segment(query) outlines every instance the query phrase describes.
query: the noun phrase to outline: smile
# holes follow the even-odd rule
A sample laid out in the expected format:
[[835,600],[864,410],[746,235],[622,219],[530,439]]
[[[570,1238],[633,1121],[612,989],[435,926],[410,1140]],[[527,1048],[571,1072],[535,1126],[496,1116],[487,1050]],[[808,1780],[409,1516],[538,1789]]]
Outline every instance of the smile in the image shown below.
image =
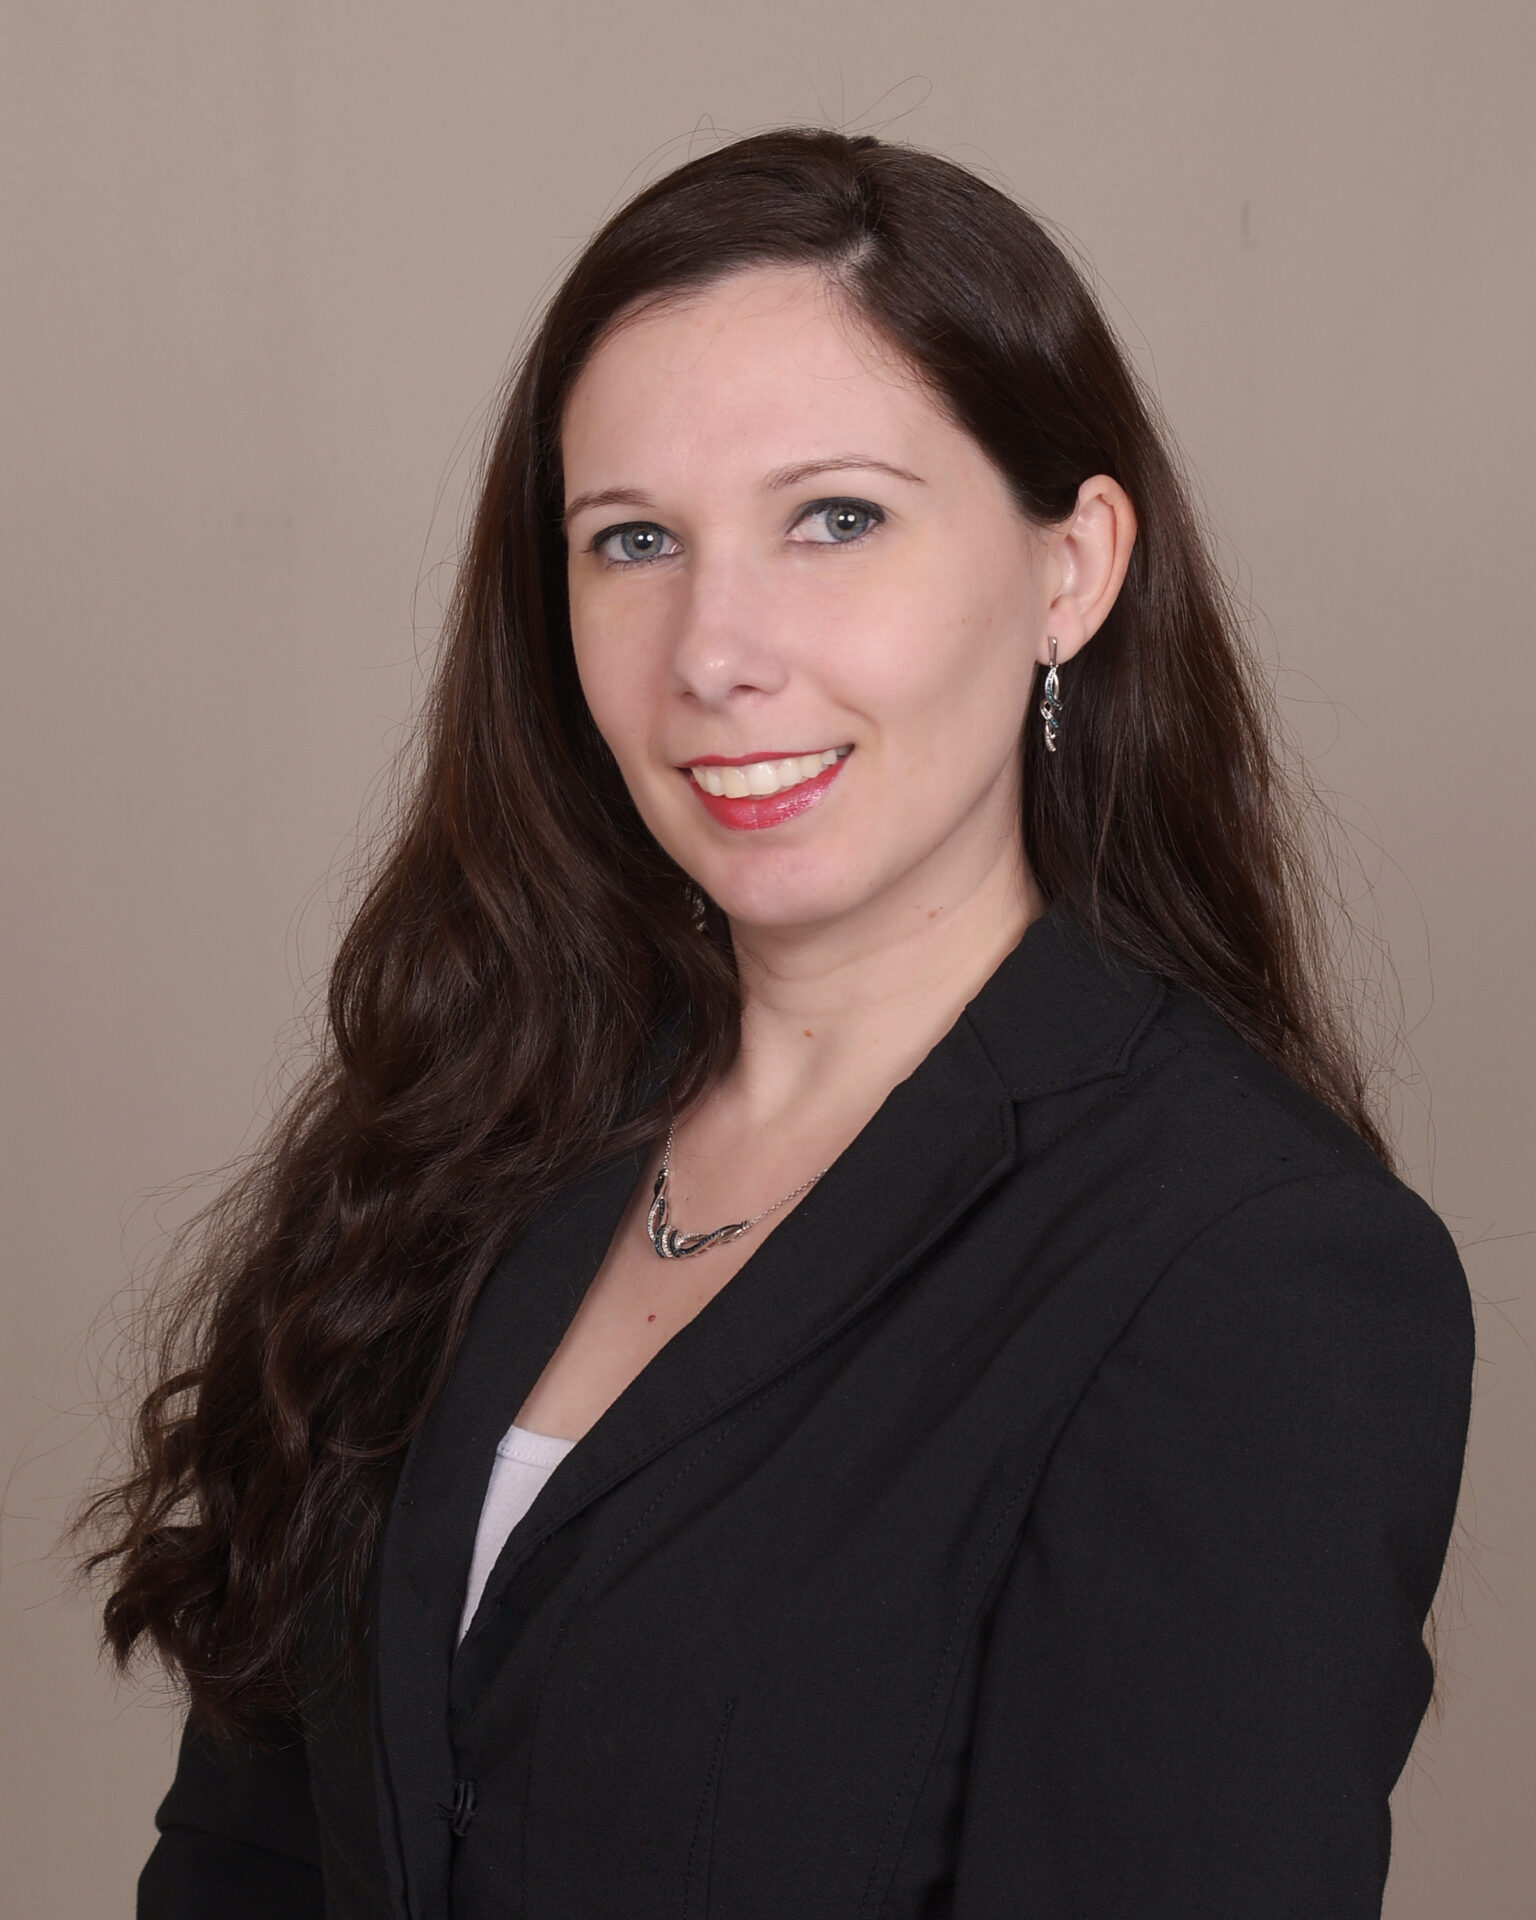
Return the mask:
[[713,796],[730,798],[765,797],[790,789],[815,778],[845,757],[851,748],[831,748],[818,752],[731,764],[716,762],[694,762],[687,770],[699,787]]
[[769,829],[802,815],[818,804],[837,778],[853,749],[839,746],[803,754],[776,755],[731,762],[712,756],[692,763],[681,769],[702,805],[715,822],[736,832]]

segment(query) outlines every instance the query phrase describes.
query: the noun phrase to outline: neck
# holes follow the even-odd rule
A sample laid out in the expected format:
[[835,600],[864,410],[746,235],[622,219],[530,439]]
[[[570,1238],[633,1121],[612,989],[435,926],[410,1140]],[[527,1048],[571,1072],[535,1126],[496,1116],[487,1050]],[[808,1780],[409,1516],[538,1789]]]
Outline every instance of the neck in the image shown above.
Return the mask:
[[1012,838],[971,873],[948,872],[941,888],[915,873],[902,886],[829,924],[791,929],[733,926],[742,995],[741,1049],[718,1094],[747,1127],[771,1126],[792,1116],[832,1108],[872,1108],[920,1063],[1046,905],[1017,841]]

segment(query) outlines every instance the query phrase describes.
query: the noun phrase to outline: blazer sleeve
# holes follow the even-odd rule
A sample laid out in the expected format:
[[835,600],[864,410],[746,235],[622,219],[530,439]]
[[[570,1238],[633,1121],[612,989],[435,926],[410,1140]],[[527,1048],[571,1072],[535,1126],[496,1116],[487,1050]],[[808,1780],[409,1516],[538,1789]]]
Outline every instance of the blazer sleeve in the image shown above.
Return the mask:
[[1333,1174],[1294,1181],[1247,1200],[1203,1232],[1165,1272],[1098,1370],[1059,1439],[989,1622],[957,1858],[954,1920],[1376,1920],[1391,1842],[1388,1799],[1431,1695],[1433,1666],[1421,1636],[1453,1526],[1469,1413],[1474,1340],[1468,1288],[1452,1242],[1436,1216],[1405,1187],[1387,1180]]
[[257,1748],[211,1737],[190,1718],[184,1729],[175,1779],[155,1818],[161,1835],[139,1878],[136,1913],[141,1920],[323,1920],[324,1904],[318,1826],[310,1790],[305,1742],[286,1729],[274,1728],[274,1744]]

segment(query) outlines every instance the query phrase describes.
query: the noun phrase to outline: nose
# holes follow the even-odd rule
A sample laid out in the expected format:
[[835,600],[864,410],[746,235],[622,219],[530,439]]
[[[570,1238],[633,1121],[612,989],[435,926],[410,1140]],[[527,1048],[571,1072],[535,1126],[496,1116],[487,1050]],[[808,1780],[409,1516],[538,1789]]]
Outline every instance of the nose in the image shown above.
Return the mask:
[[687,574],[687,590],[678,609],[671,664],[676,687],[706,705],[718,706],[734,698],[781,691],[788,678],[788,636],[783,629],[786,609],[778,604],[769,579],[747,554],[716,551],[695,556]]

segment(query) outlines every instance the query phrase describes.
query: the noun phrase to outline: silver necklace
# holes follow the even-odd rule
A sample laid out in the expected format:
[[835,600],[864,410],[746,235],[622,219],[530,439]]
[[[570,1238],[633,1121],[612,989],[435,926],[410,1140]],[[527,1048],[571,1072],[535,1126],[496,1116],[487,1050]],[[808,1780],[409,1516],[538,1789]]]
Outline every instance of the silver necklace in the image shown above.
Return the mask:
[[667,1187],[675,1121],[669,1127],[661,1165],[654,1184],[652,1201],[647,1217],[647,1229],[655,1252],[663,1259],[683,1258],[735,1240],[771,1214],[809,1190],[828,1169],[823,1169],[785,1196],[749,1219],[700,1233],[685,1233],[668,1224]]

